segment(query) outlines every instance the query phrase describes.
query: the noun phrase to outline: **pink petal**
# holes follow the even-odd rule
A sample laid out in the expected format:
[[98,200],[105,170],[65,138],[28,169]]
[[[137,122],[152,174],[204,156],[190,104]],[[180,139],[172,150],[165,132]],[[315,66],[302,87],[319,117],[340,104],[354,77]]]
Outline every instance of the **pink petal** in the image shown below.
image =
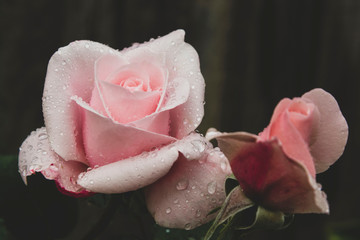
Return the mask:
[[231,172],[226,158],[219,150],[213,149],[206,149],[201,157],[195,160],[190,161],[184,157],[179,158],[166,176],[162,178],[158,181],[146,188],[146,200],[148,208],[158,224],[165,227],[176,228],[191,229],[201,225],[213,219],[215,214],[207,215],[214,209],[220,206],[223,202],[225,198],[224,184],[226,178]]
[[250,133],[244,132],[238,132],[224,133],[220,132],[214,128],[210,128],[207,132],[205,138],[209,141],[213,139],[216,139],[221,150],[226,156],[229,159],[233,159],[237,154],[236,148],[237,149],[241,149],[245,143],[246,145],[247,143],[248,142],[256,142],[259,138],[258,136]]
[[[291,121],[290,117],[290,113],[288,111],[284,111],[283,113],[278,116],[277,120],[273,122],[269,125],[270,137],[278,138],[282,146],[284,152],[289,158],[299,162],[305,166],[313,177],[315,178],[315,169],[313,159],[310,153],[309,149],[308,144],[295,126]],[[260,141],[266,141],[271,139],[264,139],[260,135]]]
[[113,55],[109,54],[111,55],[105,55],[96,60],[95,65],[94,74],[95,72],[95,79],[96,77],[98,81],[106,81],[112,73],[113,73],[118,69],[123,66],[128,64],[128,61],[123,58],[122,56],[118,55]]
[[170,121],[169,123],[170,115],[170,111],[163,111],[158,113],[150,115],[146,117],[133,122],[128,124],[130,125],[147,131],[164,135],[169,135]]
[[317,174],[326,170],[327,170],[343,153],[348,137],[348,126],[345,119],[342,114],[336,100],[332,95],[321,89],[315,89],[302,95],[302,99],[308,100],[316,105],[320,113],[320,123],[316,133],[317,133],[316,141],[310,147],[311,154],[313,155]]
[[243,143],[243,147],[237,150],[237,156],[230,160],[232,169],[235,176],[238,180],[246,195],[255,202],[270,209],[279,210],[288,213],[328,213],[329,209],[325,194],[320,189],[306,167],[300,162],[289,159],[284,153],[278,141],[274,140],[263,142],[252,142]]
[[51,148],[45,127],[44,127],[32,132],[30,136],[23,142],[19,155],[19,170],[24,181],[26,184],[26,177],[37,172],[41,172],[47,179],[54,180],[64,189],[69,192],[73,192],[74,195],[82,193],[85,190],[80,186],[76,184],[77,177],[81,172],[86,171],[87,166],[79,162],[71,161],[65,161],[58,156]]
[[82,146],[80,129],[81,129],[80,115],[77,105],[69,99],[75,95],[80,97],[89,103],[94,83],[94,63],[99,57],[105,54],[111,54],[115,51],[104,45],[89,41],[76,41],[65,47],[59,49],[51,58],[49,62],[46,78],[43,96],[43,109],[46,129],[48,133],[51,144],[53,150],[66,160],[74,160],[86,162]]
[[173,143],[154,150],[150,152],[144,152],[136,156],[95,168],[81,176],[78,181],[79,184],[90,191],[94,192],[109,193],[120,193],[135,190],[148,185],[156,181],[167,173],[179,156],[179,151],[191,158],[197,158],[204,153],[200,151],[203,148],[195,148],[193,144],[199,144],[198,141],[202,141],[202,137],[198,134],[192,134],[185,138],[177,141]]
[[[172,118],[169,117],[173,115],[173,110],[187,101],[190,93],[190,87],[185,79],[176,78],[178,79],[173,79],[168,88],[166,99],[167,97],[166,102],[163,107],[161,107],[159,111],[131,123],[129,124],[136,127],[149,131],[172,136],[176,136],[177,128],[173,123],[171,129],[170,126],[171,121],[168,120]],[[189,124],[189,122],[184,121],[183,124],[185,123]]]
[[19,171],[24,182],[27,184],[26,177],[31,175],[36,172],[40,172],[48,168],[53,165],[59,161],[59,156],[51,150],[47,133],[45,127],[42,127],[31,133],[22,144],[20,148],[18,165],[19,167]]
[[83,126],[83,138],[84,146],[87,158],[91,167],[100,166],[114,162],[137,155],[145,151],[167,144],[168,144],[176,139],[168,136],[150,132],[128,125],[119,124],[114,122],[110,119],[103,116],[94,110],[79,98],[73,98],[83,113],[83,117],[84,121]]
[[[94,97],[99,97],[103,99],[105,108],[107,108],[113,119],[119,123],[127,123],[135,121],[153,113],[156,109],[160,100],[161,92],[157,91],[148,92],[138,91],[132,92],[120,86],[115,85],[104,81],[99,81],[98,83],[99,89],[94,89],[94,93],[90,105],[96,109],[98,105],[93,105],[93,101]],[[97,99],[96,103],[100,102]],[[95,93],[99,92],[99,95]]]
[[[179,86],[186,81],[190,87],[189,97],[185,103],[180,105],[176,104],[177,107],[171,111],[171,125],[170,129],[174,130],[173,136],[179,139],[193,131],[200,123],[204,113],[203,104],[205,83],[200,71],[199,60],[197,53],[192,46],[184,42],[184,38],[185,32],[182,30],[177,30],[165,36],[137,46],[136,51],[133,47],[124,52],[124,56],[128,57],[129,61],[133,61],[137,56],[141,56],[141,53],[136,53],[139,51],[149,51],[156,53],[164,53],[165,59],[164,63],[169,75],[168,76],[169,86],[174,79],[182,79]],[[172,91],[171,88],[166,90],[166,94],[168,97],[171,93],[167,91]],[[163,108],[169,109],[168,103],[164,103]],[[169,102],[170,105],[174,106],[173,102]]]

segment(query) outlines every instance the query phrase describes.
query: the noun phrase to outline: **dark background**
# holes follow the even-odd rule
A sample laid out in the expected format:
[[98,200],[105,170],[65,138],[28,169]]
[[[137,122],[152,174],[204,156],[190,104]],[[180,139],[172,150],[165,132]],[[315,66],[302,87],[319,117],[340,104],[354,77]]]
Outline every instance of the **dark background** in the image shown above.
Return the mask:
[[[43,125],[41,99],[47,64],[52,54],[59,48],[75,40],[86,39],[97,41],[118,49],[130,46],[134,42],[143,42],[182,27],[186,32],[186,39],[199,53],[202,72],[206,82],[206,94],[205,117],[199,129],[203,134],[211,126],[223,131],[245,131],[258,133],[267,125],[277,102],[284,97],[296,97],[313,88],[320,87],[331,93],[337,100],[349,125],[349,140],[344,154],[337,163],[326,172],[317,177],[327,195],[331,209],[331,215],[299,215],[287,230],[252,234],[247,239],[326,239],[335,240],[338,235],[346,239],[358,239],[360,224],[359,150],[360,96],[360,0],[259,0],[255,1],[237,0],[223,0],[139,1],[116,1],[72,0],[56,1],[0,0],[0,155],[16,155],[22,142],[31,131]],[[11,208],[21,228],[28,227],[33,228],[30,217],[22,216],[15,200],[23,197],[11,187],[12,182],[7,182],[9,193],[2,190],[0,194],[10,195],[5,200],[7,211],[0,215],[0,223],[15,233],[16,228],[8,213]],[[17,172],[0,174],[19,179]],[[19,222],[27,222],[24,226]]]

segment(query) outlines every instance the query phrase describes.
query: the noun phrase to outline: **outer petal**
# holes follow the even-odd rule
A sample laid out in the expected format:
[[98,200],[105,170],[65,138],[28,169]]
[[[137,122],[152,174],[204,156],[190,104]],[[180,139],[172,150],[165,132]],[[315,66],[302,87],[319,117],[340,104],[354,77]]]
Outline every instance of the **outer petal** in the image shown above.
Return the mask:
[[246,195],[255,202],[270,209],[279,210],[288,213],[328,213],[329,209],[325,194],[320,189],[313,178],[304,165],[297,161],[293,161],[287,157],[276,139],[266,142],[249,142],[239,149],[235,158],[231,160],[231,166],[234,174],[238,180]]
[[217,149],[208,149],[204,151],[203,156],[196,160],[190,161],[184,157],[178,159],[168,174],[158,181],[146,188],[146,200],[149,211],[154,217],[157,223],[165,227],[192,229],[213,219],[215,214],[208,215],[210,211],[220,206],[225,198],[224,184],[226,178],[231,172],[226,157]]
[[53,150],[61,156],[65,160],[73,160],[86,162],[83,151],[81,139],[81,126],[80,117],[77,106],[70,98],[75,95],[80,97],[89,103],[91,94],[94,85],[94,62],[101,56],[105,54],[114,54],[115,51],[104,45],[89,41],[76,41],[65,47],[59,49],[51,58],[49,62],[46,78],[43,96],[43,108],[45,124]]
[[205,145],[199,146],[200,142],[204,139],[198,134],[193,134],[183,139],[175,142],[171,144],[149,152],[144,152],[139,155],[96,168],[86,173],[79,178],[78,183],[87,189],[94,192],[111,193],[120,193],[135,190],[148,185],[154,182],[163,176],[168,173],[173,164],[178,158],[180,152],[192,159],[201,157],[205,149]]
[[23,142],[19,155],[19,170],[24,181],[26,184],[26,177],[37,172],[41,172],[48,179],[54,180],[64,189],[70,192],[74,192],[74,195],[83,193],[84,189],[80,186],[76,184],[76,180],[80,172],[86,171],[87,166],[81,163],[73,161],[64,161],[53,151],[51,149],[47,133],[45,127],[44,127],[32,132],[30,136]]
[[316,140],[310,147],[311,153],[313,156],[317,173],[327,170],[343,153],[348,137],[348,126],[345,119],[342,114],[336,100],[332,95],[321,89],[316,89],[304,94],[302,98],[313,103],[317,106],[320,113],[320,123],[316,133],[317,133]]
[[150,132],[128,125],[119,124],[99,114],[92,109],[84,102],[77,98],[72,98],[78,103],[80,108],[82,108],[84,121],[83,132],[83,139],[86,155],[91,167],[100,166],[114,162],[137,155],[144,151],[148,151],[151,149],[167,144],[176,140],[171,137]]
[[[188,100],[183,104],[177,107],[171,111],[171,128],[173,131],[172,136],[173,136],[179,139],[187,135],[199,125],[202,119],[204,113],[203,104],[205,83],[200,71],[199,60],[197,53],[192,46],[184,42],[184,38],[185,32],[182,30],[177,30],[165,36],[143,44],[137,45],[124,51],[124,56],[128,57],[129,61],[136,58],[140,55],[138,52],[149,50],[156,53],[161,52],[165,53],[165,66],[169,71],[168,80],[171,85],[172,80],[180,78],[187,81],[190,86],[190,92]],[[169,109],[167,99],[164,99],[163,108]]]

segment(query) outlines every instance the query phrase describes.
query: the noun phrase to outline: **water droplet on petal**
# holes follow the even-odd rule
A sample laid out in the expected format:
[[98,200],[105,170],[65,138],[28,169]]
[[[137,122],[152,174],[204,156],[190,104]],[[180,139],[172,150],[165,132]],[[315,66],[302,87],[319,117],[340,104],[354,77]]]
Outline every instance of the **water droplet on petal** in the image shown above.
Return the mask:
[[91,179],[89,183],[92,185],[94,184],[94,181],[92,180]]
[[174,201],[174,204],[178,204],[179,202],[178,198],[177,200],[176,198]]
[[188,224],[185,224],[184,229],[186,230],[190,230],[192,227],[190,223],[186,223]]
[[167,208],[166,210],[166,214],[170,214],[172,210],[170,209],[172,208]]
[[227,165],[226,161],[222,161],[220,165],[221,169],[224,171],[226,171],[227,167]]
[[188,186],[189,183],[187,179],[182,179],[184,180],[181,180],[177,183],[176,188],[177,190],[182,191],[180,190],[185,190]]
[[215,193],[217,184],[216,181],[213,181],[209,183],[207,187],[208,192],[209,194],[213,194]]
[[38,140],[43,140],[48,138],[47,134],[43,133],[41,133],[42,134],[39,134],[38,138],[40,139]]
[[199,217],[201,216],[201,212],[199,208],[198,210],[196,210],[195,216],[198,217]]
[[205,147],[205,143],[203,141],[199,140],[194,140],[196,141],[192,141],[191,144],[193,145],[194,149],[194,151],[202,153],[203,151],[204,153]]

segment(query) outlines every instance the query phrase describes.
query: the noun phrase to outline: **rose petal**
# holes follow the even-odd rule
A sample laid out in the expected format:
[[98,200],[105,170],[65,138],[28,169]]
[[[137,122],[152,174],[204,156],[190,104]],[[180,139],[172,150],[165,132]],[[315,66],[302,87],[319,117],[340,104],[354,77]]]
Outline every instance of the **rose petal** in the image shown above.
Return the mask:
[[176,140],[171,137],[150,132],[128,125],[119,124],[114,122],[110,119],[105,117],[98,113],[87,104],[80,99],[73,96],[74,100],[83,111],[84,124],[83,125],[83,141],[86,154],[89,164],[93,167],[97,165],[100,166],[114,162],[137,155],[144,151],[149,151],[150,149],[164,145]]
[[82,192],[84,189],[80,186],[76,184],[76,180],[80,172],[86,171],[87,166],[79,162],[71,161],[63,161],[51,148],[45,126],[32,132],[30,136],[23,142],[19,155],[19,170],[26,185],[26,177],[37,172],[41,172],[47,179],[54,180],[63,188],[67,191],[72,192],[76,194]]
[[[269,128],[269,133],[270,137],[274,137],[279,139],[283,150],[286,155],[291,159],[299,162],[305,165],[305,166],[313,177],[315,178],[315,168],[314,164],[313,159],[310,153],[308,144],[295,126],[290,119],[290,114],[288,111],[284,111],[283,113],[279,115],[276,121],[270,123]],[[260,141],[266,141],[270,139],[265,139],[260,135]]]
[[79,132],[81,122],[79,121],[80,117],[77,105],[69,99],[75,95],[80,97],[89,103],[94,83],[94,63],[99,57],[105,54],[111,54],[115,51],[104,45],[95,42],[87,41],[76,41],[65,47],[59,49],[51,58],[49,62],[44,89],[43,98],[43,108],[45,124],[53,150],[65,160],[74,160],[86,163],[81,141],[81,132]]
[[[185,32],[182,30],[177,30],[165,36],[143,44],[138,45],[125,51],[124,54],[129,59],[134,59],[142,54],[136,51],[142,52],[145,47],[146,51],[150,51],[156,53],[164,53],[165,59],[165,66],[169,71],[168,80],[169,78],[169,85],[175,79],[186,79],[190,87],[189,99],[183,105],[176,104],[177,108],[171,111],[171,129],[174,129],[173,136],[179,139],[187,135],[194,130],[201,122],[204,112],[203,104],[205,83],[200,71],[199,60],[197,53],[192,46],[184,42],[184,38]],[[163,108],[168,109],[170,108],[167,104],[174,105],[172,101],[169,103],[164,103]],[[171,93],[166,92],[167,96],[171,95]]]
[[123,57],[122,56],[118,54],[116,55],[105,55],[96,60],[95,65],[94,74],[95,72],[95,78],[99,81],[104,81],[108,80],[109,76],[113,73],[119,68],[130,63]]
[[158,224],[165,227],[191,229],[201,225],[213,219],[215,214],[207,215],[214,209],[220,206],[223,202],[225,198],[224,186],[226,177],[231,173],[227,160],[220,151],[212,149],[208,149],[202,153],[204,155],[196,160],[189,161],[184,157],[180,157],[175,163],[168,174],[158,181],[146,188],[146,202],[149,210]]
[[21,176],[26,185],[26,177],[31,175],[36,172],[40,172],[48,168],[59,161],[58,155],[54,153],[51,149],[49,142],[48,135],[44,126],[31,133],[22,144],[20,148],[18,165]]
[[[188,155],[192,157],[198,157],[204,153],[192,145],[193,142],[202,140],[202,137],[198,134],[193,134],[183,139],[175,142],[171,144],[149,152],[144,152],[139,155],[96,168],[86,173],[78,180],[78,184],[93,192],[110,193],[120,193],[135,190],[148,185],[154,182],[166,174],[178,158],[180,150],[184,155]],[[190,144],[193,147],[189,147]]]
[[[173,79],[169,85],[166,98],[166,102],[165,106],[160,109],[159,111],[131,123],[131,125],[141,128],[148,131],[155,132],[161,134],[166,134],[166,135],[170,134],[170,136],[175,136],[177,129],[173,123],[170,129],[170,113],[172,116],[173,109],[181,105],[187,101],[190,93],[190,87],[186,79],[176,78],[178,79]],[[184,120],[183,124],[185,123],[190,124]],[[168,120],[165,116],[169,116]],[[169,129],[171,131],[169,134]]]
[[235,158],[231,159],[231,166],[234,174],[238,180],[246,195],[255,202],[270,209],[279,210],[288,213],[328,213],[329,209],[325,194],[320,189],[306,167],[300,162],[289,159],[284,153],[277,139],[264,142],[248,142],[243,144],[242,148],[239,149]]
[[[93,105],[93,101],[94,97],[99,96],[104,100],[104,105],[110,115],[112,119],[119,123],[128,123],[142,118],[153,113],[156,109],[160,100],[161,92],[157,91],[147,92],[140,91],[136,91],[132,92],[120,86],[115,85],[104,81],[99,81],[97,86],[100,88],[94,89],[94,93],[90,105],[96,109],[97,105]],[[99,102],[98,100],[95,102]],[[99,94],[98,96],[97,91]]]
[[170,117],[170,112],[168,111],[164,111],[154,114],[152,114],[146,117],[133,122],[129,123],[129,125],[151,132],[165,135],[169,135],[170,121],[169,123]]
[[245,132],[241,132],[223,133],[218,131],[214,128],[210,128],[207,132],[205,137],[208,140],[216,139],[221,150],[226,156],[229,160],[233,159],[236,156],[237,152],[233,150],[236,149],[241,149],[245,143],[246,145],[247,143],[248,142],[255,142],[260,138],[256,135]]
[[336,100],[332,95],[321,89],[316,89],[304,94],[302,98],[315,104],[320,112],[320,123],[316,133],[317,133],[316,142],[310,146],[310,150],[313,155],[317,174],[326,170],[327,170],[343,153],[348,137],[348,126],[345,119],[342,114]]

